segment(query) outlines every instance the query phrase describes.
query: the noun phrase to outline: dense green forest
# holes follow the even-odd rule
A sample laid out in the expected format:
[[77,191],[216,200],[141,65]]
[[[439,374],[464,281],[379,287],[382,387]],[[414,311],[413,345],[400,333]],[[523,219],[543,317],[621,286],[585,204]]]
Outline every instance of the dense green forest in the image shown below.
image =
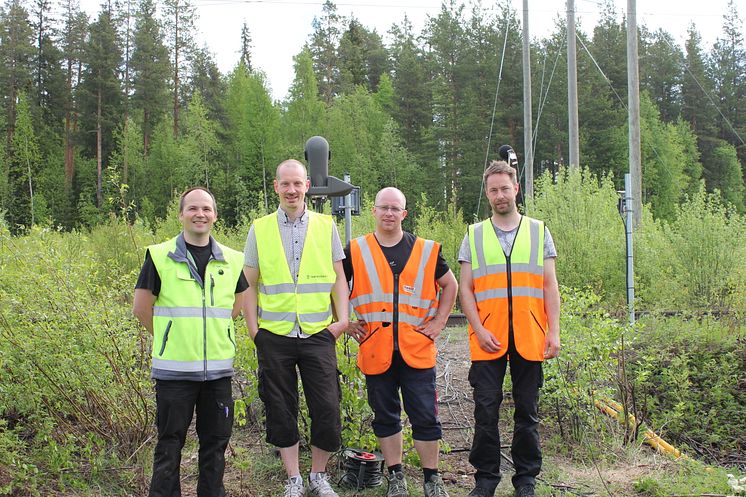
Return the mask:
[[[436,209],[456,203],[467,220],[487,213],[483,202],[478,213],[481,173],[486,157],[494,157],[500,144],[511,143],[522,156],[522,94],[520,30],[517,15],[505,2],[487,10],[478,3],[446,2],[418,34],[405,17],[390,27],[388,42],[358,19],[339,15],[333,2],[325,2],[313,24],[313,31],[295,58],[295,78],[285,101],[272,102],[262,68],[252,65],[251,33],[245,27],[236,43],[242,49],[230,74],[221,74],[210,51],[195,44],[195,7],[185,0],[106,2],[94,19],[81,12],[75,0],[65,0],[60,8],[48,0],[8,0],[0,11],[0,122],[7,132],[0,144],[0,211],[14,234],[35,224],[69,229],[94,225],[126,205],[130,219],[137,216],[150,223],[163,216],[173,192],[197,183],[208,185],[220,200],[222,220],[233,227],[253,209],[271,202],[267,190],[275,165],[286,157],[302,157],[304,140],[316,134],[328,138],[333,152],[331,174],[349,173],[367,195],[386,185],[398,185],[413,198],[426,191]],[[722,22],[722,33],[712,47],[704,47],[694,24],[683,47],[678,46],[666,31],[640,32],[643,194],[655,217],[670,218],[685,195],[696,192],[702,179],[708,191],[717,191],[740,212],[744,209],[746,154],[746,115],[741,107],[746,95],[746,47],[736,4],[732,0]],[[618,187],[627,167],[626,55],[624,18],[607,2],[599,23],[588,33],[578,32],[578,66],[581,164],[594,173],[611,173]],[[559,20],[553,32],[532,42],[536,172],[565,163],[567,138],[566,29]]]

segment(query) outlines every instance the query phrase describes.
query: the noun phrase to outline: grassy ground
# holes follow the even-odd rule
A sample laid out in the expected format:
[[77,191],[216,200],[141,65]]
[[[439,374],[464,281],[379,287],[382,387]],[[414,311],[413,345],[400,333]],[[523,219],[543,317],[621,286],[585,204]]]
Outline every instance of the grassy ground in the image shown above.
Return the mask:
[[[726,469],[710,468],[692,461],[674,461],[658,454],[646,446],[628,446],[614,445],[613,441],[589,439],[582,448],[570,453],[567,446],[552,433],[542,433],[544,454],[543,468],[537,487],[537,495],[600,496],[636,496],[655,497],[708,495],[713,496],[733,494],[727,484]],[[472,417],[471,391],[467,379],[469,360],[466,333],[463,327],[447,329],[439,340],[438,379],[440,417],[444,428],[444,440],[447,451],[442,455],[440,469],[450,497],[466,497],[473,486],[472,469],[468,462]],[[226,487],[232,497],[273,497],[283,495],[285,475],[281,462],[272,448],[264,443],[261,427],[236,428],[227,456]],[[196,443],[191,442],[185,453],[182,468],[184,497],[194,496],[196,483]],[[421,471],[416,467],[416,459],[410,447],[405,456],[405,466],[411,497],[423,496]],[[386,483],[379,487],[360,490],[338,490],[341,497],[363,496],[382,497],[386,494]],[[510,465],[505,462],[503,480],[496,492],[497,497],[513,496]],[[344,473],[339,468],[340,458],[336,456],[330,462],[329,473],[333,482],[338,482]],[[511,406],[508,399],[505,409],[503,432],[507,439],[503,443],[509,443]],[[310,463],[308,451],[302,451],[302,470],[306,478]]]

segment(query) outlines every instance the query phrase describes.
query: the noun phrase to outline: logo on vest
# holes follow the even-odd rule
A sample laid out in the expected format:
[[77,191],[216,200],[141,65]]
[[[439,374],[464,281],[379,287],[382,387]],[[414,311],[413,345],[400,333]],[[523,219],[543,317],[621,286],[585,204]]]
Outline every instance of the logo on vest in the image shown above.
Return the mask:
[[414,294],[416,290],[416,288],[412,286],[406,285],[404,285],[403,288],[404,291],[410,294]]

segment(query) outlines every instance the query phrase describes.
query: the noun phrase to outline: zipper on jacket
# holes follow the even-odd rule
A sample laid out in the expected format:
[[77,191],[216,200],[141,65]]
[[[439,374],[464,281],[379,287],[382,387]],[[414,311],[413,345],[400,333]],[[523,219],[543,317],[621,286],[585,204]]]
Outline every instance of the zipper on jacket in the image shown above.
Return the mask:
[[214,297],[214,292],[215,282],[214,278],[212,274],[210,274],[210,296],[211,306],[215,306]]
[[398,335],[399,313],[398,302],[399,304],[399,279],[400,273],[395,273],[397,274],[393,274],[394,282],[393,287],[394,291],[393,298],[393,317],[392,321],[393,327],[393,341],[394,351],[399,351]]
[[229,326],[227,331],[228,333],[228,338],[233,345],[235,351],[237,348],[236,344],[232,336],[230,327]]
[[202,290],[202,297],[203,319],[203,369],[204,381],[207,381],[207,333],[206,298],[205,289],[203,285]]
[[[510,255],[506,255],[507,283],[508,312],[508,323],[509,327],[508,332],[508,346],[514,343],[513,310],[513,305],[512,297],[513,299],[512,288],[512,276],[511,259]],[[511,250],[512,253],[512,247]]]
[[513,241],[510,247],[510,253],[505,253],[504,248],[503,250],[506,260],[507,284],[508,312],[508,351],[511,347],[515,347],[514,338],[513,311],[512,274],[511,259],[512,253],[522,225],[523,216],[521,216]]
[[158,356],[162,356],[165,350],[166,345],[172,324],[173,320],[169,320],[164,333],[164,336],[161,348]]

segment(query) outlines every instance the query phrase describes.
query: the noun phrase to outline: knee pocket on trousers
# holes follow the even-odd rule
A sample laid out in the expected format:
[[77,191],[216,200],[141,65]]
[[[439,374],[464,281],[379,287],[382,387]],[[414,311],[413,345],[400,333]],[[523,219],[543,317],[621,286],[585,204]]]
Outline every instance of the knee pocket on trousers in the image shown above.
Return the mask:
[[215,408],[218,412],[216,425],[214,428],[214,436],[223,437],[229,438],[231,436],[234,417],[234,404],[233,400],[229,398],[230,399],[218,400],[216,402]]

